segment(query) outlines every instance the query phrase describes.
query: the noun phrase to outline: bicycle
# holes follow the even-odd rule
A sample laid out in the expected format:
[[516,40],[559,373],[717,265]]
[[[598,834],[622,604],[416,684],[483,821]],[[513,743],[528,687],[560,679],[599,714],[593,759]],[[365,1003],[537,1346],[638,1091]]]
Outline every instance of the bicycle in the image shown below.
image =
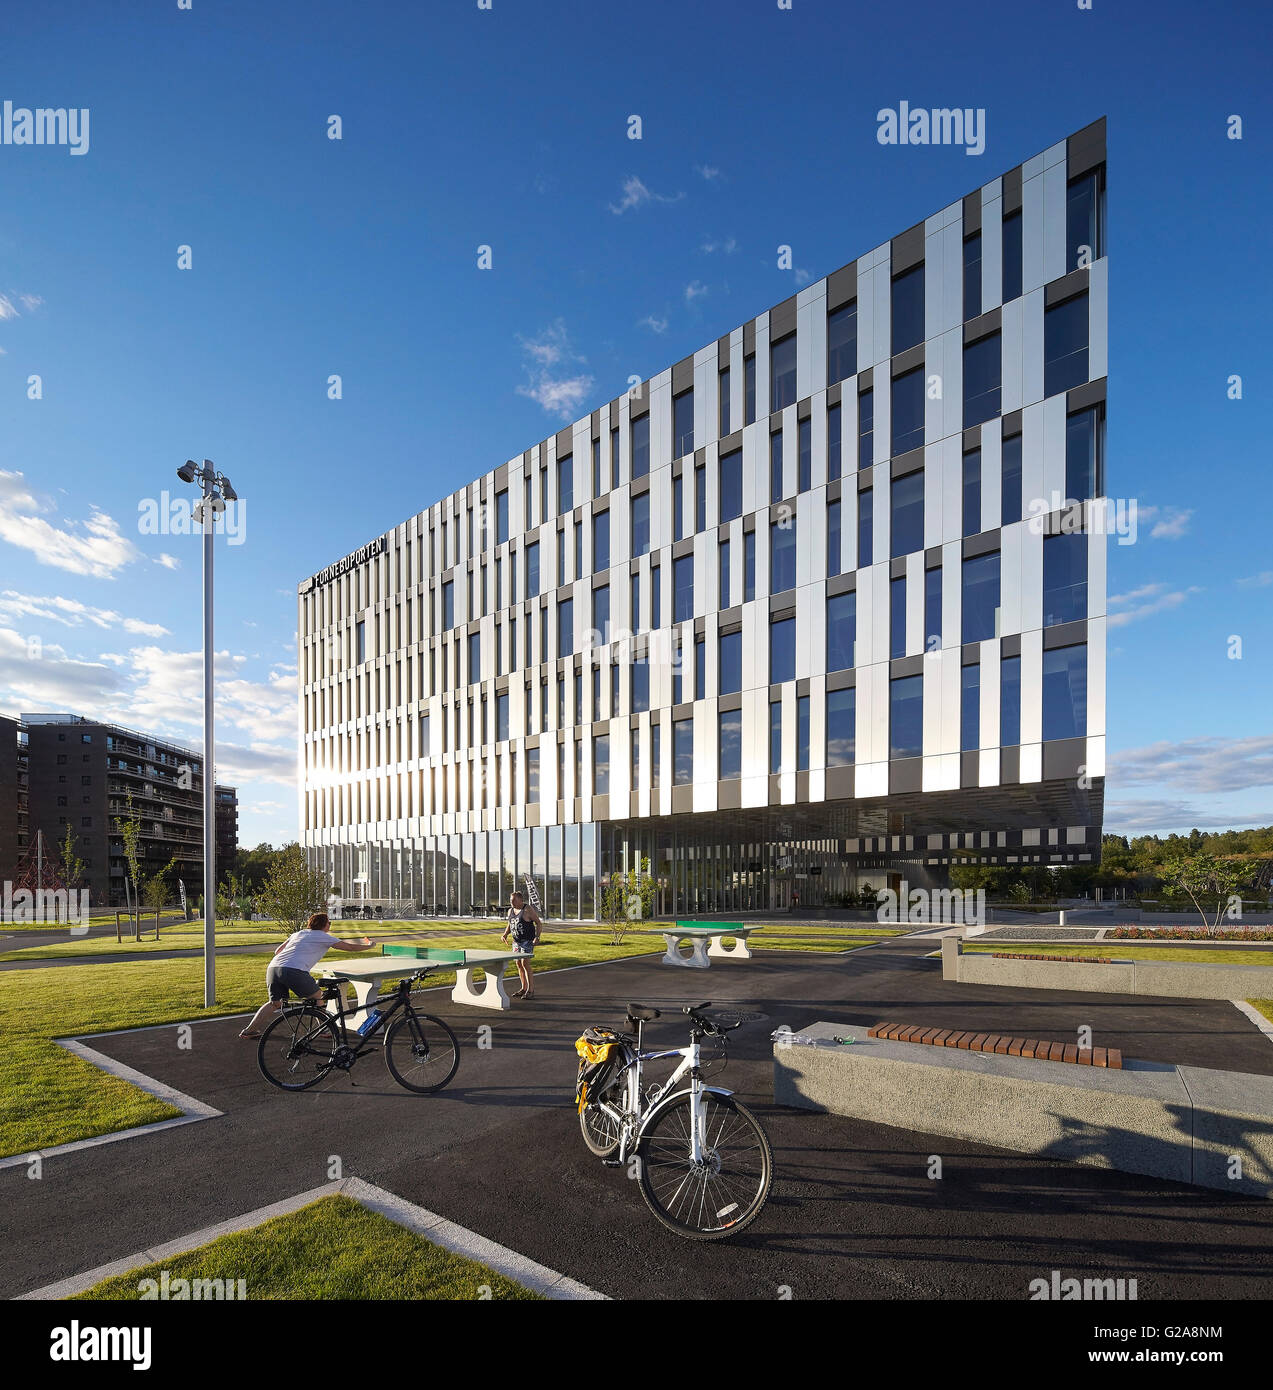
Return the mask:
[[[682,1010],[691,1019],[691,1041],[688,1047],[652,1052],[642,1051],[643,1024],[662,1016],[658,1009],[630,1003],[627,1016],[630,1033],[611,1033],[621,1058],[612,1072],[600,1080],[599,1090],[580,1099],[580,1123],[585,1145],[609,1167],[620,1167],[636,1156],[641,1193],[655,1218],[678,1235],[698,1241],[735,1236],[755,1221],[769,1197],[773,1165],[771,1146],[759,1120],[726,1089],[704,1085],[701,1052],[703,1038],[717,1038],[723,1051],[726,1034],[742,1023],[724,1024],[705,1018],[700,1011],[710,1006],[710,1001]],[[643,1098],[642,1075],[644,1063],[674,1057],[682,1059],[669,1078]],[[688,1075],[689,1088],[677,1086]]]
[[258,1047],[258,1064],[265,1079],[275,1086],[288,1091],[304,1091],[339,1071],[348,1072],[382,1032],[385,1062],[393,1079],[406,1089],[423,1095],[440,1091],[454,1076],[459,1064],[459,1044],[451,1028],[441,1018],[417,1011],[410,1001],[410,988],[434,967],[430,966],[399,981],[388,1001],[382,996],[375,1005],[381,1014],[364,1033],[346,1029],[345,999],[340,984],[332,983],[324,990],[323,1001],[337,1006],[334,1014],[309,1001],[286,1009],[265,1028]]

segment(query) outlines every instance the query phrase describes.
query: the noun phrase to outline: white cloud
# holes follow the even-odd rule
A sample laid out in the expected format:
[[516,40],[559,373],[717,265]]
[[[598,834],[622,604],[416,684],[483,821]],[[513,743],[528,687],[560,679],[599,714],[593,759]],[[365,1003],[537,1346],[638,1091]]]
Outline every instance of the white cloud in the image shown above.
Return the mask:
[[1150,533],[1151,538],[1164,539],[1179,539],[1186,533],[1190,521],[1194,513],[1192,509],[1184,509],[1172,507],[1164,508],[1142,505],[1137,507],[1137,523],[1152,522]]
[[1265,570],[1254,575],[1239,579],[1237,582],[1239,586],[1248,587],[1265,587],[1273,583],[1273,570]]
[[698,280],[695,280],[686,286],[684,294],[687,303],[691,303],[695,300],[708,295],[708,287]]
[[721,172],[718,167],[707,165],[695,165],[696,172],[706,181],[711,182],[721,178]]
[[577,416],[593,387],[594,379],[591,375],[571,368],[587,360],[572,350],[563,321],[558,319],[535,339],[518,339],[528,360],[525,365],[529,382],[516,387],[517,393],[536,401],[546,412],[568,420]]
[[624,180],[622,185],[623,193],[620,202],[608,204],[610,211],[616,215],[620,215],[629,210],[641,207],[650,202],[673,203],[681,200],[685,196],[683,192],[672,196],[663,195],[650,190],[637,175],[631,175]]
[[796,284],[802,286],[810,281],[811,277],[811,273],[803,268],[796,268],[793,273]]
[[0,591],[0,617],[12,621],[26,619],[38,622],[54,622],[70,627],[80,627],[89,622],[102,630],[120,626],[129,633],[153,637],[167,636],[169,630],[159,624],[122,616],[113,610],[102,609],[60,596],[40,596],[25,594],[12,590]]
[[120,674],[101,662],[82,661],[69,656],[63,647],[54,643],[44,643],[34,652],[26,637],[11,628],[0,627],[0,705],[15,711],[52,712],[100,707],[103,700],[113,698],[123,687]]
[[25,311],[32,312],[39,308],[43,303],[42,297],[25,293],[18,295]]
[[719,250],[727,254],[732,254],[737,250],[738,246],[737,240],[733,236],[720,240],[706,237],[700,245],[700,251],[706,254],[713,254]]
[[174,555],[162,552],[154,557],[154,562],[169,570],[177,570],[180,566],[180,562]]
[[1130,835],[1179,833],[1195,828],[1202,830],[1263,826],[1273,821],[1273,805],[1252,815],[1200,809],[1189,802],[1155,799],[1135,800],[1107,800],[1104,816],[1104,833]]
[[645,327],[657,334],[663,334],[669,326],[669,320],[665,318],[659,318],[651,314],[638,321],[638,326]]
[[11,300],[6,296],[0,293],[0,321],[4,321],[18,317],[18,312]]
[[1226,793],[1253,787],[1273,786],[1273,736],[1230,737],[1200,736],[1178,742],[1162,741],[1142,748],[1123,751],[1110,756],[1108,779],[1120,786],[1150,785],[1183,787],[1194,793]]
[[87,521],[65,523],[65,529],[60,529],[42,515],[56,510],[54,505],[36,498],[22,473],[0,470],[0,540],[30,552],[39,563],[91,577],[113,579],[121,569],[139,557],[138,548],[121,533],[117,521],[94,506]]
[[1108,627],[1116,628],[1162,612],[1175,610],[1192,595],[1203,591],[1199,586],[1191,586],[1183,590],[1168,590],[1164,583],[1146,584],[1123,595],[1111,596],[1107,604],[1111,610],[1108,619]]

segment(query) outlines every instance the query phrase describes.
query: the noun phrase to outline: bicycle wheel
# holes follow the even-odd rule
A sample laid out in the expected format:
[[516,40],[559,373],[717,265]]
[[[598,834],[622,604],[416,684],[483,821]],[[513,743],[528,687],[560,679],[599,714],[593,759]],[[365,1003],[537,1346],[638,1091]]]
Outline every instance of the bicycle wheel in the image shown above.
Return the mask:
[[624,1111],[624,1072],[618,1077],[597,1097],[595,1103],[586,1104],[579,1117],[581,1131],[585,1144],[594,1155],[604,1158],[609,1156],[618,1148],[620,1137],[620,1122],[601,1108],[600,1102],[604,1102],[617,1111]]
[[386,1034],[383,1050],[387,1066],[394,1079],[403,1087],[417,1093],[426,1094],[437,1092],[447,1085],[459,1066],[459,1044],[451,1028],[440,1018],[413,1010],[392,1022]]
[[719,1239],[738,1234],[756,1219],[768,1198],[772,1179],[772,1152],[763,1128],[748,1108],[730,1097],[708,1092],[701,1097],[704,1114],[704,1152],[701,1164],[691,1160],[691,1096],[680,1096],[658,1114],[639,1145],[641,1192],[648,1206],[661,1223],[683,1237],[699,1240]]
[[265,1029],[258,1046],[258,1064],[265,1079],[279,1088],[294,1091],[305,1090],[323,1080],[331,1073],[343,1044],[339,1029],[328,1015],[308,1007],[294,1008],[283,1010]]

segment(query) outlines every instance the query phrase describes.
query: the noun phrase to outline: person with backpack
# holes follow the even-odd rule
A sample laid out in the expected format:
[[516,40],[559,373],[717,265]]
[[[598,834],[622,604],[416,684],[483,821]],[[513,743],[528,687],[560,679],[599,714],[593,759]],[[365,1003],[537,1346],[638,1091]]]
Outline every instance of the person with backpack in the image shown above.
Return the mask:
[[514,993],[515,998],[533,998],[533,975],[531,964],[534,948],[540,938],[542,919],[536,909],[527,903],[522,893],[514,892],[511,897],[508,924],[500,940],[506,942],[511,938],[522,988]]

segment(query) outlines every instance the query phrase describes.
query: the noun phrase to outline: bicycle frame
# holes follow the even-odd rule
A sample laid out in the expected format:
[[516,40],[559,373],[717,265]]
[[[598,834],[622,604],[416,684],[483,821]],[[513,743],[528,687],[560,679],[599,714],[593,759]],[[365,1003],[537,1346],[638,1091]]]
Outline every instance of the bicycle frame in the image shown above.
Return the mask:
[[[690,1095],[694,1121],[691,1136],[691,1160],[696,1163],[702,1162],[706,1143],[704,1128],[705,1118],[701,1102],[703,1094],[732,1095],[730,1090],[704,1085],[700,1067],[702,1046],[696,1036],[687,1047],[649,1052],[641,1051],[643,1024],[638,1023],[637,1041],[635,1049],[625,1044],[625,1078],[626,1104],[622,1115],[602,1100],[599,1106],[617,1122],[621,1131],[617,1162],[622,1163],[635,1151],[656,1113],[682,1095]],[[679,1056],[682,1060],[666,1081],[645,1101],[642,1092],[643,1063]],[[679,1082],[688,1074],[690,1086],[677,1089]]]

